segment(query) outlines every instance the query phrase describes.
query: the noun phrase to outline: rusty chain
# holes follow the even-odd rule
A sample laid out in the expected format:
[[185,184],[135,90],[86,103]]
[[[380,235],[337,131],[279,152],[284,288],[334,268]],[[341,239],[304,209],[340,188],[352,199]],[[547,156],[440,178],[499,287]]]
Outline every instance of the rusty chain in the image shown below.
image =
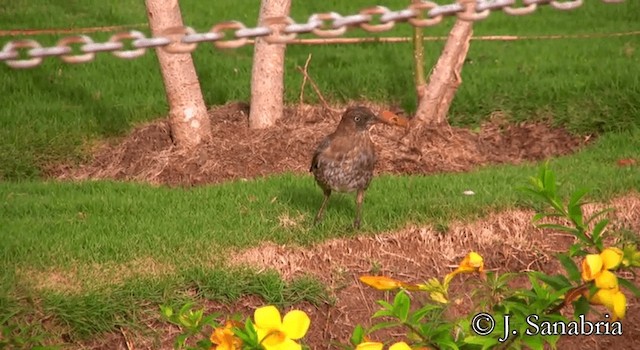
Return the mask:
[[[408,22],[411,26],[421,27],[434,26],[441,22],[444,17],[455,16],[464,21],[477,21],[487,18],[491,12],[500,10],[509,15],[519,16],[533,13],[541,5],[549,5],[558,10],[572,10],[582,6],[584,0],[520,0],[522,7],[517,7],[518,0],[459,0],[451,4],[441,5],[428,1],[413,3],[406,8],[394,11],[382,6],[375,6],[363,9],[356,14],[344,16],[334,12],[312,14],[305,23],[296,23],[291,17],[273,17],[264,19],[258,27],[248,27],[240,21],[225,21],[212,26],[208,32],[199,33],[190,27],[176,27],[164,29],[160,34],[154,37],[146,37],[141,31],[132,31],[116,33],[106,42],[97,42],[85,35],[68,36],[59,40],[55,46],[45,47],[35,40],[27,39],[10,41],[4,45],[0,53],[0,61],[4,61],[9,67],[16,69],[36,67],[42,63],[44,57],[59,56],[64,63],[85,63],[93,60],[97,52],[109,52],[118,58],[133,59],[144,55],[149,48],[159,48],[170,53],[192,53],[199,43],[209,42],[219,49],[229,49],[236,48],[249,44],[249,38],[262,38],[270,43],[289,43],[299,34],[311,33],[322,38],[343,36],[349,28],[358,27],[369,32],[382,32],[390,30],[399,22]],[[621,3],[626,0],[600,0],[605,3]],[[74,51],[73,44],[80,45]],[[126,48],[127,41],[131,48]]]

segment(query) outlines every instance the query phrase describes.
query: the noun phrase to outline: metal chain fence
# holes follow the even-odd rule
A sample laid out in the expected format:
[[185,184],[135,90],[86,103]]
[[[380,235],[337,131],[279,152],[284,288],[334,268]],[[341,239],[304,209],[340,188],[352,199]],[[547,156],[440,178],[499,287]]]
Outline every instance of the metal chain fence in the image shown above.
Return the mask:
[[[442,5],[429,1],[413,3],[406,8],[395,11],[383,6],[368,7],[355,14],[344,16],[336,12],[318,13],[311,15],[305,23],[297,23],[290,17],[272,17],[264,19],[258,27],[248,27],[240,21],[227,21],[215,24],[208,32],[199,33],[189,26],[167,28],[157,36],[147,37],[142,32],[133,30],[114,34],[105,42],[96,42],[87,35],[77,35],[64,37],[57,42],[55,46],[44,47],[36,40],[26,39],[10,41],[5,44],[0,52],[0,61],[4,61],[9,67],[16,69],[32,68],[40,65],[45,57],[58,56],[63,62],[72,64],[85,63],[94,60],[96,53],[109,52],[116,57],[124,59],[133,59],[144,55],[147,49],[158,48],[170,53],[192,53],[200,43],[212,43],[217,49],[229,49],[241,47],[248,44],[250,39],[260,37],[270,43],[288,43],[295,39],[297,35],[310,33],[320,37],[327,38],[343,36],[349,28],[358,27],[368,32],[383,32],[391,30],[397,23],[404,22],[417,27],[437,26],[445,17],[455,16],[464,21],[478,21],[487,18],[492,11],[502,11],[508,15],[519,16],[533,13],[540,5],[549,5],[555,9],[565,11],[575,9],[583,5],[583,0],[558,1],[554,0],[521,0],[523,7],[516,7],[516,0],[480,0],[476,1],[462,0],[450,4]],[[600,0],[605,3],[621,3],[626,0]],[[73,44],[80,46],[74,50]],[[21,58],[20,49],[24,51]],[[131,47],[127,49],[127,41]]]

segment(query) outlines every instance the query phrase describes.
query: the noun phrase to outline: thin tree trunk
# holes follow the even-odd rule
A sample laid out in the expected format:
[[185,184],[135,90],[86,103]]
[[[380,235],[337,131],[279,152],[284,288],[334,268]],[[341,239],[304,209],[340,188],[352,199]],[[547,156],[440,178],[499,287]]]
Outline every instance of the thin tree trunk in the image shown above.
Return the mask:
[[[159,48],[155,50],[159,61],[169,107],[170,123],[172,137],[176,146],[183,148],[192,148],[211,138],[210,122],[191,55],[189,53],[181,54],[169,53]],[[145,0],[150,28],[154,36],[160,35],[162,30],[171,27],[184,26],[178,0]]]
[[[271,44],[262,38],[257,38],[255,42],[251,86],[251,96],[249,120],[250,128],[259,129],[274,125],[276,121],[282,117],[284,108],[284,65],[286,44]],[[260,10],[260,22],[269,17],[288,16],[292,0],[262,0]]]
[[[448,125],[447,113],[457,90],[462,81],[460,75],[469,47],[470,40],[473,33],[473,22],[457,19],[449,35],[442,53],[437,62],[431,74],[427,84],[418,85],[416,88],[419,99],[418,107],[412,122],[412,127],[417,127],[418,130],[420,125]],[[415,45],[417,44],[417,37],[414,41]]]
[[[420,101],[424,95],[426,86],[425,74],[424,69],[424,35],[423,28],[416,26],[413,27],[414,63],[414,79],[418,101]],[[422,0],[413,0],[413,3],[418,3]],[[421,13],[418,16],[419,20],[423,17]]]

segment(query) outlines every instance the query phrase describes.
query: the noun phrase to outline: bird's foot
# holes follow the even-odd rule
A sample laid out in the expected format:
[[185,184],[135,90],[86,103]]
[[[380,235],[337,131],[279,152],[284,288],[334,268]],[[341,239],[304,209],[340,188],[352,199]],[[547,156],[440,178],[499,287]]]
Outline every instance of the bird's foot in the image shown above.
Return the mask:
[[356,230],[359,230],[361,226],[361,220],[359,219],[355,219],[353,223],[352,228]]

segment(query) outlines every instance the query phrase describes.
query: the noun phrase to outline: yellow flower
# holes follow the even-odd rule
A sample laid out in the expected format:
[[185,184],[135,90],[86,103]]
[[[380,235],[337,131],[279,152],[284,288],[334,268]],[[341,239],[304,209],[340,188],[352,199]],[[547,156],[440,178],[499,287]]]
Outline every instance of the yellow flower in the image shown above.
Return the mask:
[[606,306],[613,314],[613,319],[623,318],[626,311],[626,297],[619,289],[617,276],[609,270],[614,269],[620,265],[623,259],[623,253],[620,249],[613,247],[605,248],[600,254],[590,254],[586,256],[582,262],[582,269],[581,276],[583,280],[587,282],[595,280],[595,284],[598,290],[590,299],[590,303]]
[[407,343],[403,342],[397,342],[389,347],[389,350],[411,350],[411,348]]
[[601,272],[607,270],[611,270],[619,266],[623,258],[623,253],[620,249],[613,247],[605,248],[600,254],[590,254],[586,256],[582,262],[582,279],[587,282],[597,278]]
[[602,270],[596,277],[595,280],[595,284],[597,288],[602,289],[610,289],[618,287],[618,280],[616,275],[610,271],[606,270]]
[[587,282],[592,280],[602,271],[603,267],[603,260],[600,254],[589,254],[583,259],[582,264],[582,272],[581,276],[583,280]]
[[613,314],[613,320],[620,319],[624,318],[626,311],[626,297],[617,287],[610,289],[600,289],[591,297],[590,302],[593,304],[602,305],[608,308]]
[[[384,345],[382,344],[384,343],[376,342],[364,342],[357,345],[355,350],[383,350]],[[388,350],[411,350],[411,348],[404,342],[397,342],[390,346]]]
[[224,327],[215,328],[213,332],[210,337],[211,342],[217,346],[212,347],[211,350],[233,350],[240,349],[242,342],[239,338],[235,337],[233,332],[234,322],[230,321],[227,321]]
[[360,276],[360,281],[376,289],[381,290],[390,290],[397,289],[403,286],[404,283],[388,277],[384,276]]
[[471,252],[467,254],[460,264],[458,268],[461,272],[482,272],[484,268],[483,260],[482,256],[475,252]]
[[255,326],[259,340],[266,350],[301,350],[301,345],[294,341],[303,338],[308,330],[310,324],[310,320],[307,314],[300,310],[293,310],[289,312],[281,320],[281,315],[277,308],[273,306],[265,306],[255,310],[254,315]]
[[355,350],[382,350],[383,348],[383,344],[379,342],[374,342],[366,341],[368,342],[364,342],[357,345]]
[[479,272],[482,274],[484,273],[484,266],[483,257],[479,254],[475,252],[469,252],[464,258],[459,265],[458,268],[445,276],[443,283],[446,286],[448,286],[453,277],[460,273],[464,273]]
[[378,290],[386,291],[400,288],[404,288],[408,290],[419,290],[421,286],[406,283],[384,276],[360,276],[360,281]]
[[600,255],[602,259],[604,268],[608,270],[614,269],[619,266],[622,261],[623,257],[623,251],[618,248],[614,247],[610,247],[605,249],[604,249]]

